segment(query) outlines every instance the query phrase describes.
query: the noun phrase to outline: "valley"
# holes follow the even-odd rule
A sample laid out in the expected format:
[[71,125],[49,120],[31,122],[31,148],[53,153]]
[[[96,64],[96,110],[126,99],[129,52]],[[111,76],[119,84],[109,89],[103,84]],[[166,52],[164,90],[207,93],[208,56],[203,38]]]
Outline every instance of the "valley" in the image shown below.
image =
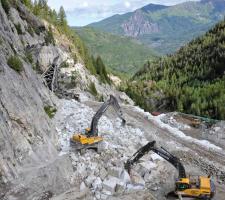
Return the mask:
[[[194,200],[196,196],[209,199],[224,200],[225,192],[225,123],[224,119],[225,81],[225,22],[221,16],[225,8],[222,0],[181,3],[175,6],[149,5],[135,11],[122,15],[117,15],[86,27],[72,29],[68,23],[63,5],[56,11],[51,2],[44,0],[33,1],[29,0],[0,0],[0,178],[0,200],[115,200],[119,199],[166,200],[168,192],[175,191],[182,195],[193,189],[192,195],[186,200]],[[171,48],[173,53],[179,47],[181,39],[173,31],[183,35],[185,45],[175,53],[167,56],[160,56],[166,48]],[[132,163],[131,168],[127,168],[127,163],[136,155],[141,156]],[[149,37],[156,42],[150,45],[142,42],[144,37],[149,41]],[[183,33],[185,26],[190,33],[191,27],[196,29],[190,34]],[[205,32],[199,37],[192,39],[200,33],[199,29]],[[169,35],[160,35],[161,28]],[[152,142],[150,148],[144,148],[148,142]],[[86,4],[81,9],[87,9],[92,5]],[[216,189],[214,198],[208,196],[214,195],[214,184]],[[174,35],[174,40],[166,41]],[[170,199],[178,200],[178,195]],[[97,142],[92,138],[101,138]],[[168,24],[167,28],[161,25]],[[186,25],[180,23],[182,20]]]
[[140,66],[142,66],[148,60],[152,60],[157,57],[157,53],[153,50],[142,44],[134,39],[123,36],[119,36],[115,35],[105,32],[99,31],[99,30],[87,27],[88,28],[76,28],[75,30],[79,35],[85,43],[94,57],[101,56],[109,71],[111,70],[115,73],[119,73],[126,74],[130,76],[137,72]]

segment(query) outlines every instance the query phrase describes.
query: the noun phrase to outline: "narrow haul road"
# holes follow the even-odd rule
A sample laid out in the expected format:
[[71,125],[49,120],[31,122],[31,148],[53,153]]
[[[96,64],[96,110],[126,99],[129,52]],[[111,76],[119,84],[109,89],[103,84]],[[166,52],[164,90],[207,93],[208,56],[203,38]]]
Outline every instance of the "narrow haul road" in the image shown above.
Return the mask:
[[[209,175],[213,176],[216,185],[217,191],[214,200],[225,200],[225,154],[223,150],[215,150],[206,146],[199,145],[189,140],[189,141],[176,135],[161,127],[153,120],[149,120],[147,116],[143,113],[139,111],[133,106],[122,106],[123,112],[127,121],[127,125],[137,128],[140,128],[145,133],[145,137],[150,141],[152,140],[156,140],[158,144],[164,147],[174,154],[180,157],[185,166],[187,173],[195,175],[198,174],[205,175]],[[96,111],[102,103],[88,101],[84,103],[91,107]],[[107,117],[111,118],[116,114],[109,109],[105,114]],[[158,194],[156,194],[159,199]]]

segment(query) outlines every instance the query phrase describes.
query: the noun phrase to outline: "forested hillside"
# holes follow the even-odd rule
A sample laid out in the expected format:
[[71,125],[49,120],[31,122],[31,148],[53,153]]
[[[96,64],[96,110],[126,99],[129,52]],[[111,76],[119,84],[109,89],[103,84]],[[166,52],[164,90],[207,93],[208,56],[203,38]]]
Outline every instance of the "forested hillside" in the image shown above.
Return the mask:
[[132,75],[139,70],[142,65],[148,60],[154,58],[157,54],[151,48],[142,44],[134,39],[122,36],[115,35],[94,29],[94,28],[85,27],[83,28],[76,28],[75,30],[86,44],[92,54],[96,57],[100,55],[107,66],[114,71],[122,73],[126,73]]
[[134,76],[134,80],[130,83],[127,84],[126,91],[130,96],[136,100],[136,103],[140,105],[146,109],[151,111],[156,110],[176,110],[183,112],[220,119],[225,119],[225,19],[203,36],[197,38],[182,48],[175,54],[161,59],[151,63],[149,62]]
[[220,20],[222,20],[225,12],[225,0],[203,0],[201,1],[189,1],[172,6],[167,6],[150,4],[133,12],[120,15],[116,15],[95,23],[88,25],[90,26],[106,32],[131,37],[136,39],[142,43],[149,46],[158,52],[164,55],[169,53],[173,53],[179,49],[183,45],[190,41],[194,38],[203,34],[207,31]]

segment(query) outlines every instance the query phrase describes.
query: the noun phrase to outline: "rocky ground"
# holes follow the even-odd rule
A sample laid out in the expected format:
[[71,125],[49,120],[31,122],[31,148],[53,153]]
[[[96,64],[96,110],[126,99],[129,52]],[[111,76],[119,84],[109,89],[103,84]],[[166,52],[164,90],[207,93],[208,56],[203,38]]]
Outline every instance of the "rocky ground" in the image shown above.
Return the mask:
[[[86,102],[80,103],[73,100],[61,100],[58,105],[59,109],[54,119],[60,139],[61,146],[61,150],[60,154],[69,154],[72,161],[74,171],[73,176],[73,189],[59,196],[52,197],[54,200],[69,199],[76,193],[77,198],[90,199],[136,199],[138,193],[138,199],[165,199],[164,195],[173,189],[173,184],[177,174],[176,170],[171,165],[155,154],[151,152],[142,158],[140,162],[134,166],[130,176],[124,169],[124,162],[143,145],[152,140],[156,140],[158,144],[164,147],[182,159],[188,173],[195,175],[213,175],[218,189],[217,195],[215,199],[222,200],[224,193],[224,160],[223,162],[224,154],[221,148],[209,142],[188,137],[189,136],[179,135],[179,130],[162,122],[159,117],[154,117],[138,108],[133,106],[124,106],[123,109],[127,123],[123,128],[120,120],[112,110],[108,110],[105,116],[100,119],[99,126],[99,133],[104,137],[104,141],[99,146],[99,153],[89,149],[81,154],[70,147],[69,140],[72,134],[81,132],[87,127],[89,127],[92,117],[100,105],[100,103],[92,102]],[[219,159],[213,159],[214,155]]]
[[[155,117],[134,106],[132,101],[123,93],[117,91],[115,87],[103,84],[86,69],[75,45],[70,46],[70,42],[66,36],[62,35],[53,28],[55,45],[47,44],[45,40],[48,33],[49,24],[40,20],[27,10],[21,3],[11,8],[7,14],[0,4],[0,150],[0,199],[7,200],[46,200],[51,198],[55,200],[76,199],[156,199],[163,200],[166,193],[174,188],[174,178],[178,176],[176,170],[168,163],[153,153],[150,153],[142,158],[140,163],[134,166],[130,176],[124,169],[124,162],[143,145],[152,140],[156,140],[158,145],[162,146],[181,158],[185,165],[187,172],[206,175],[212,174],[217,186],[217,195],[215,199],[224,200],[225,164],[225,158],[223,142],[224,122],[220,122],[206,133],[210,137],[196,137],[192,134],[186,135],[183,130],[166,121],[162,122],[165,115]],[[102,117],[99,123],[99,133],[104,137],[104,141],[99,146],[99,152],[88,150],[82,153],[77,152],[68,144],[72,133],[81,132],[90,125],[91,120],[96,110],[100,107],[101,103],[94,101],[102,96],[106,99],[109,94],[113,94],[126,105],[122,106],[127,122],[126,126],[122,127],[121,122],[112,110],[108,110],[106,115]],[[79,98],[82,103],[72,100],[64,100],[65,96],[60,100],[46,87],[39,71],[44,71],[52,64],[60,66],[65,61],[68,65],[67,69],[60,67],[59,72],[60,89],[67,91]],[[7,64],[10,56],[15,56],[23,62],[20,73]],[[94,83],[98,93],[97,98],[90,94],[89,89],[90,83]],[[57,110],[55,117],[51,119],[50,113],[46,112],[50,107]],[[78,57],[77,63],[72,58],[73,53]],[[75,84],[72,80],[72,77],[76,77]],[[28,61],[31,55],[34,61]],[[16,29],[21,26],[21,32]],[[201,140],[207,138],[211,141]],[[220,139],[215,139],[219,135]]]

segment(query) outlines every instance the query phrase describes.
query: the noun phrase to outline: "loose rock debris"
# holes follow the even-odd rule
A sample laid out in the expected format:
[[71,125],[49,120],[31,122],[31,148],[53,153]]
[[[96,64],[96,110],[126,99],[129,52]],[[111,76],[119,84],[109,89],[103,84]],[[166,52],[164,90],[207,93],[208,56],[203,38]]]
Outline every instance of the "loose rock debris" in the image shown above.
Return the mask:
[[[143,132],[140,129],[127,126],[122,127],[120,118],[111,120],[104,116],[100,119],[98,127],[99,129],[99,133],[104,137],[104,141],[99,144],[99,152],[92,150],[87,150],[83,153],[77,152],[70,147],[69,140],[73,133],[81,132],[86,128],[90,126],[91,120],[95,112],[90,108],[76,101],[62,100],[57,113],[54,119],[57,125],[57,131],[59,135],[61,146],[61,153],[69,153],[72,160],[74,171],[73,181],[79,185],[80,191],[84,190],[85,188],[89,188],[96,199],[103,199],[109,196],[118,194],[122,195],[131,192],[143,190],[145,187],[146,183],[150,183],[152,179],[160,173],[160,169],[159,165],[166,167],[168,164],[161,159],[155,159],[154,153],[150,153],[142,158],[141,162],[136,165],[129,176],[128,172],[124,169],[124,164],[128,158],[142,146],[148,142],[145,137]],[[154,187],[154,191],[158,189],[158,187]],[[169,176],[165,174],[162,176]]]
[[[163,199],[164,194],[173,190],[174,188],[174,180],[177,176],[177,171],[168,163],[156,154],[150,152],[141,159],[140,162],[133,166],[130,176],[124,168],[124,164],[128,158],[142,146],[148,142],[145,134],[141,129],[129,126],[129,125],[122,127],[120,119],[111,119],[105,116],[101,118],[98,125],[99,131],[99,135],[103,136],[104,141],[99,144],[99,151],[87,150],[84,152],[76,152],[70,145],[69,141],[72,134],[83,132],[85,128],[88,128],[95,113],[92,108],[73,100],[61,100],[58,110],[54,118],[58,134],[61,147],[61,154],[68,153],[71,158],[74,170],[72,180],[80,192],[85,191],[92,195],[93,199],[110,199],[115,197],[122,198],[126,195],[129,195],[125,198],[132,197],[139,192],[144,195],[146,190],[148,192],[148,196],[151,200],[151,192],[156,195],[161,197],[156,199]],[[140,112],[150,120],[154,121],[161,127],[166,126],[160,121],[160,117],[154,117],[140,109],[136,107],[133,107],[134,110]],[[169,131],[174,131],[174,128],[168,126]],[[202,140],[199,145],[203,147]],[[203,145],[206,149],[209,145]],[[200,143],[195,139],[193,140],[197,143]],[[150,132],[148,134],[153,135],[155,134]],[[211,143],[210,145],[214,147]]]

